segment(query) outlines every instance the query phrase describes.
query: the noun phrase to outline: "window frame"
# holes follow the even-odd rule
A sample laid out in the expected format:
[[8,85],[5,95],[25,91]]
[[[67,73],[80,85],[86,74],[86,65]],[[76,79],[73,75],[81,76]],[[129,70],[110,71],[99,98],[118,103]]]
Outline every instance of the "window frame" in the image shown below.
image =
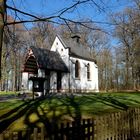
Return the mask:
[[87,67],[87,80],[90,81],[91,79],[91,73],[90,64],[88,62]]
[[77,60],[76,59],[75,66],[75,77],[76,79],[80,79],[80,62]]

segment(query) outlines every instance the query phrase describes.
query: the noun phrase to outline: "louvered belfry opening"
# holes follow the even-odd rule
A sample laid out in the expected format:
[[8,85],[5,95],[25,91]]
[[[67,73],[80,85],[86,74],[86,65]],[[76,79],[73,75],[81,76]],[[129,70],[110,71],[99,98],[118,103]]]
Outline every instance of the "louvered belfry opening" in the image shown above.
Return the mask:
[[34,56],[29,56],[25,64],[24,65],[24,72],[26,72],[36,74],[38,73],[38,68],[36,60]]

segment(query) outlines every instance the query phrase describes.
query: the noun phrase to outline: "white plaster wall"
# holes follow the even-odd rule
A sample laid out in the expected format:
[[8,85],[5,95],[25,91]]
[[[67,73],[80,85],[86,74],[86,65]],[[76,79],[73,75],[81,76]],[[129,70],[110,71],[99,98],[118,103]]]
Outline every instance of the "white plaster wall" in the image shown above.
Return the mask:
[[[97,92],[98,90],[98,69],[95,63],[94,62],[85,60],[72,57],[70,57],[70,68],[71,66],[70,71],[70,88],[74,90],[93,91]],[[76,60],[78,60],[80,64],[80,77],[79,79],[75,78],[75,64]],[[87,69],[86,65],[89,63],[90,65],[90,79],[91,80],[87,79]]]
[[69,91],[69,73],[62,73],[62,81],[61,79],[62,86],[62,90]]
[[99,92],[99,88],[98,77],[98,68],[96,64],[95,77],[96,79],[95,84],[96,92]]
[[55,92],[57,88],[57,73],[53,71],[51,72],[50,73],[50,92]]
[[[51,48],[51,52],[52,51],[58,52],[64,62],[68,68],[69,70],[69,49],[64,47],[64,44],[60,41],[58,37],[56,35],[56,37],[53,44]],[[62,87],[62,92],[63,90],[68,91],[69,89],[69,73],[62,73],[62,77],[61,81]],[[57,78],[57,73],[56,76]],[[57,83],[57,80],[56,81]]]
[[42,69],[38,69],[38,77],[41,77],[45,78],[45,71]]
[[26,88],[30,91],[32,91],[33,87],[33,82],[30,80],[28,80],[28,88]]
[[56,37],[53,44],[51,48],[51,52],[52,51],[58,52],[65,63],[69,68],[69,61],[68,63],[69,59],[69,49],[64,47],[64,44],[60,41],[58,37],[56,35]]
[[68,56],[68,48],[66,48],[62,45],[65,45],[63,44],[62,43],[57,36],[56,37],[51,48],[51,51],[56,51],[54,52],[58,51],[61,56],[66,55]]
[[22,75],[22,87],[23,85],[22,89],[28,89],[28,73],[27,72],[23,72]]
[[[69,49],[64,46],[65,44],[57,37],[56,37],[52,46],[51,51],[55,51],[59,53],[61,57],[69,69],[71,73],[63,74],[62,79],[62,89],[68,90],[69,88],[73,90],[86,90],[93,91],[97,92],[98,90],[98,70],[97,66],[94,62],[85,60],[72,57],[69,57]],[[75,63],[77,59],[80,63],[80,79],[76,79],[75,76]],[[90,64],[90,75],[91,77],[89,81],[87,78],[87,67],[85,65],[89,64],[88,63]]]

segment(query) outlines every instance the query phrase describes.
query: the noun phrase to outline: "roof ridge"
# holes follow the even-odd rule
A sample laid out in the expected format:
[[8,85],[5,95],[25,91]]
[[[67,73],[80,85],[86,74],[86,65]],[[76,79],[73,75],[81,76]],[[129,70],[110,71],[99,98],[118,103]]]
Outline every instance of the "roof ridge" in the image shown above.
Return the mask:
[[58,38],[61,42],[65,48],[69,48],[65,43],[60,35],[57,34],[56,37],[58,37]]

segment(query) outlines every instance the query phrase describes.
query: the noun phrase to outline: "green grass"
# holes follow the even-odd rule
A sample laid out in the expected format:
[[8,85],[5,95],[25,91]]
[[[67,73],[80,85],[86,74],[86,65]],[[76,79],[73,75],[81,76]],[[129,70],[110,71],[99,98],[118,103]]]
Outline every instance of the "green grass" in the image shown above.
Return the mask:
[[14,91],[0,91],[0,96],[9,95],[17,95],[18,93]]
[[37,99],[33,101],[28,100],[26,101],[17,100],[13,99],[8,101],[2,102],[0,102],[0,132],[7,129],[15,130],[19,130],[25,128],[29,128],[39,126],[44,124],[48,124],[52,121],[58,122],[62,121],[73,120],[76,118],[85,118],[94,117],[97,115],[101,115],[107,113],[126,110],[131,107],[140,107],[140,93],[99,93],[95,94],[92,94],[84,96],[62,97],[51,97],[44,99]]

